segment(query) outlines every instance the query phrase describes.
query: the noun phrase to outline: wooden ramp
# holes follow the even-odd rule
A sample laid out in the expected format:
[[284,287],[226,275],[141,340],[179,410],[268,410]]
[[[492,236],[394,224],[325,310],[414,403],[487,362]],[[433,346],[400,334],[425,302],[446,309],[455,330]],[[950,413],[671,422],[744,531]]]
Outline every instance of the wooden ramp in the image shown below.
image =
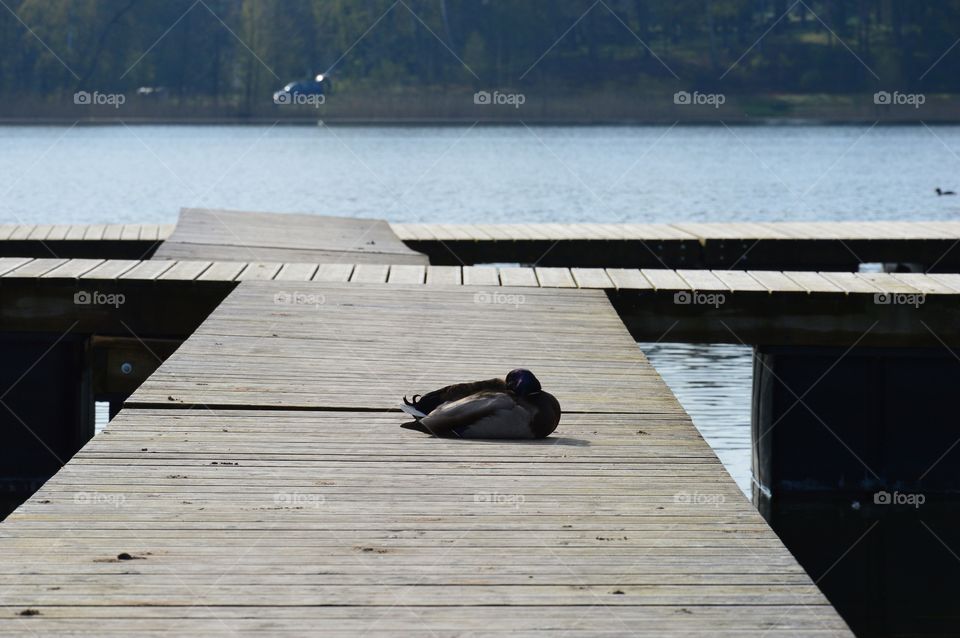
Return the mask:
[[[242,282],[186,343],[138,390],[114,422],[0,527],[0,633],[131,635],[177,634],[456,635],[849,635],[848,628],[736,486],[624,328],[602,291],[521,288],[523,303],[486,304],[468,287],[300,283],[295,293],[283,282]],[[397,427],[407,416],[393,410],[399,397],[447,382],[496,375],[521,365],[533,368],[566,409],[559,428],[549,440],[530,442],[439,441]]]
[[387,222],[382,220],[297,214],[275,214],[202,209],[182,209],[175,230],[153,256],[160,259],[192,259],[296,262],[341,261],[367,263],[427,264],[426,257],[410,249],[398,239]]

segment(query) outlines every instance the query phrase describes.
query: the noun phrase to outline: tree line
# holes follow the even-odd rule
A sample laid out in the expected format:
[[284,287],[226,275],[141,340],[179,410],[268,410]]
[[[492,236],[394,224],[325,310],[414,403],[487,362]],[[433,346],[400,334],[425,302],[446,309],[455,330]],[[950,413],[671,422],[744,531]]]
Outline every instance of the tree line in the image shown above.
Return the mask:
[[960,45],[960,0],[523,0],[57,0],[8,0],[0,11],[0,92],[7,96],[46,99],[81,90],[134,92],[139,87],[160,87],[169,95],[217,101],[257,100],[290,81],[328,71],[337,91],[382,92],[449,88],[536,87],[576,94],[593,91],[687,86],[747,93],[859,93],[888,88],[948,93],[960,90]]

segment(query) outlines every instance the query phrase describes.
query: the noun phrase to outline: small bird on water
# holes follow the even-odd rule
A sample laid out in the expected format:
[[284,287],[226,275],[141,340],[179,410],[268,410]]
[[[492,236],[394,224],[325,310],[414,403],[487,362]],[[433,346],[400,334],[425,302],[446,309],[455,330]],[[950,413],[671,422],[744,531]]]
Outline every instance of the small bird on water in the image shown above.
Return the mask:
[[401,427],[443,437],[454,437],[480,439],[534,439],[547,437],[557,428],[561,415],[561,406],[554,396],[542,390],[540,382],[529,369],[516,369],[509,372],[504,380],[498,378],[452,385],[421,395],[415,395],[411,401],[404,397],[401,409],[415,418],[413,422],[403,423]]
[[953,196],[957,194],[953,191],[949,190],[942,190],[941,188],[937,187],[935,190],[938,196]]

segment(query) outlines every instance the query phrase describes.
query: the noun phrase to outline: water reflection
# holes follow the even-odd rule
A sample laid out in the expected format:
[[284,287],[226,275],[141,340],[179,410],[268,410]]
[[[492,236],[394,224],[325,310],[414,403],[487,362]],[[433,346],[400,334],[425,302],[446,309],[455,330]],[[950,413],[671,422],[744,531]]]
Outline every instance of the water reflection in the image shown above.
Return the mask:
[[721,344],[640,343],[641,349],[676,396],[701,434],[717,454],[724,466],[747,496],[751,495],[751,451],[750,424],[752,381],[752,352],[749,346]]

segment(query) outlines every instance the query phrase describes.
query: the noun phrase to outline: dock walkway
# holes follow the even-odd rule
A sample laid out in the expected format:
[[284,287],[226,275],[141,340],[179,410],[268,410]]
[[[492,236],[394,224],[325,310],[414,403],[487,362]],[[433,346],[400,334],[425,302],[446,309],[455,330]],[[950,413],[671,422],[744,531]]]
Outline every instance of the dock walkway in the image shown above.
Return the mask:
[[185,208],[177,225],[136,224],[82,225],[0,225],[0,257],[144,258],[155,251],[163,259],[205,259],[231,261],[322,262],[425,264],[424,253],[434,265],[473,265],[485,263],[510,263],[583,268],[603,267],[672,269],[855,270],[860,263],[904,263],[923,271],[960,272],[960,221],[868,222],[786,222],[527,224],[419,224],[308,215],[284,215]]
[[[241,281],[272,281],[283,284],[281,291],[295,304],[305,282],[362,284],[417,285],[426,288],[462,288],[488,306],[509,305],[525,299],[525,288],[593,290],[606,293],[633,336],[640,341],[656,341],[665,337],[688,342],[752,344],[922,346],[960,345],[960,273],[878,273],[590,268],[457,266],[411,264],[246,262],[173,260],[111,260],[0,258],[0,322],[8,329],[28,330],[51,329],[51,320],[78,321],[78,330],[99,321],[99,333],[112,324],[126,337],[135,324],[148,334],[161,334],[192,306],[215,305]],[[118,293],[142,305],[108,313],[73,304],[76,293]],[[164,325],[143,322],[153,314],[133,311],[149,301],[161,313]],[[25,316],[21,308],[27,305],[42,309],[43,319]]]
[[[602,291],[520,288],[523,304],[477,304],[475,289],[394,284],[300,282],[292,303],[285,282],[245,280],[131,398],[115,420],[0,527],[0,633],[128,635],[231,633],[394,636],[406,634],[719,635],[849,635],[848,628],[734,483],[653,368],[646,362]],[[438,440],[398,428],[397,397],[456,380],[499,375],[520,364],[533,369],[566,410],[557,433],[534,443]]]

